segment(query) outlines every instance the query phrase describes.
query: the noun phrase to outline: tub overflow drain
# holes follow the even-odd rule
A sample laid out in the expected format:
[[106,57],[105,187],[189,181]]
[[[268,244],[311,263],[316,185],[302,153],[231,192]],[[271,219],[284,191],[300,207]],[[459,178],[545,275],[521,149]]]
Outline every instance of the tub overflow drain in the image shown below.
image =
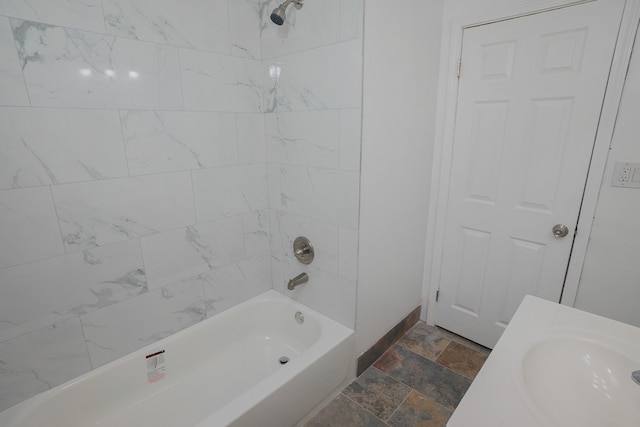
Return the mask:
[[280,364],[284,365],[284,364],[288,363],[290,359],[288,357],[284,356],[280,357],[279,360]]

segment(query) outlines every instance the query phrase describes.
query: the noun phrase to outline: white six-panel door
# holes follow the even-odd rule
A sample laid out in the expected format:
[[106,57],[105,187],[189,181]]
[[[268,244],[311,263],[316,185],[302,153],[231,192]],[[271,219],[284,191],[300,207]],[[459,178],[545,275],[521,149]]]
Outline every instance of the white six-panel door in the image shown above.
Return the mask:
[[[438,325],[492,348],[525,295],[530,294],[559,302],[569,258],[606,85],[623,8],[623,1],[598,1],[471,28],[464,30],[450,183],[436,319]],[[556,238],[552,231],[555,224],[567,225],[569,232],[566,237]]]

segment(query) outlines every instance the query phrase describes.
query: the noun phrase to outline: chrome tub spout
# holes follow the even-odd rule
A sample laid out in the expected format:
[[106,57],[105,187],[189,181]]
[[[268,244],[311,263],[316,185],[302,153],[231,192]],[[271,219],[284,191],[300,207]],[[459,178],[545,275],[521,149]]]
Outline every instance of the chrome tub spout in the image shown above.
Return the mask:
[[296,287],[307,282],[308,282],[309,278],[307,274],[303,272],[297,276],[292,279],[290,279],[287,286],[289,290],[293,290]]

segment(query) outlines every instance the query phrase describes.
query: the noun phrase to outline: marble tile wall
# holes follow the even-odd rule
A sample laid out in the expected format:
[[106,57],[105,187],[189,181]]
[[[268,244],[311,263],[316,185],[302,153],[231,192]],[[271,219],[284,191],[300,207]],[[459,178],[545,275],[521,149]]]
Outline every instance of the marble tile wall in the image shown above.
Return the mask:
[[[158,2],[151,0],[14,0],[0,2],[0,298],[0,411],[10,406],[220,312],[273,287],[349,326],[354,327],[357,270],[362,58],[362,0],[308,0],[300,11],[290,6],[286,23],[278,28],[268,18],[277,0],[191,0],[187,2]],[[307,268],[293,259],[290,248],[294,237],[307,234],[317,249],[316,261]],[[285,281],[304,270],[311,276],[310,283],[290,294]]]
[[10,406],[184,328],[271,288],[270,231],[262,82],[260,2],[249,0],[193,0],[186,2],[158,2],[151,0],[14,0],[0,2],[0,260],[0,411]]
[[[262,38],[265,126],[268,172],[273,288],[286,294],[350,327],[355,328],[355,314],[357,269],[362,89],[362,32],[363,0],[308,0],[300,10],[289,7],[284,25],[280,27],[268,23],[268,13],[263,14]],[[317,254],[312,264],[306,266],[296,261],[292,253],[292,242],[299,234],[309,237]],[[286,281],[304,271],[310,275],[310,281],[290,292],[286,288]],[[279,4],[278,0],[268,2],[268,12]]]

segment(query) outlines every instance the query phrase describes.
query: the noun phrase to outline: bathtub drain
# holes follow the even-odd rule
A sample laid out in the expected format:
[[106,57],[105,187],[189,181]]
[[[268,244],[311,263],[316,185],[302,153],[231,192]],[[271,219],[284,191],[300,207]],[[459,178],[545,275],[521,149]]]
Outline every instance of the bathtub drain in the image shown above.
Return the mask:
[[290,359],[288,357],[284,356],[280,357],[279,360],[280,364],[284,365],[284,364],[288,363]]

